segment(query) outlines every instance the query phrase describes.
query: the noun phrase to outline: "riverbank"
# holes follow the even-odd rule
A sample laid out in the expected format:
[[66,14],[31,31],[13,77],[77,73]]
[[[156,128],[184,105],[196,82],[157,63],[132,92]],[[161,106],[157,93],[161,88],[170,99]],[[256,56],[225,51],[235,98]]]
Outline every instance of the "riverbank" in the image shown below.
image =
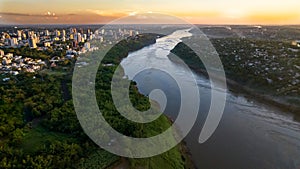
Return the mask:
[[[183,139],[179,145],[178,145],[180,153],[181,151],[181,156],[184,162],[185,169],[197,169],[197,168],[193,160],[192,159],[192,154],[190,150],[187,145],[187,144]],[[171,125],[172,124],[174,123],[174,119],[173,121],[172,117],[167,116],[168,119]],[[180,128],[176,127],[177,133],[180,133],[179,129]],[[153,101],[153,102],[159,106],[159,104],[155,101]]]
[[[284,97],[278,96],[274,96],[266,94],[262,94],[260,90],[255,88],[251,88],[240,83],[228,77],[228,74],[226,77],[226,82],[229,90],[233,91],[238,93],[245,94],[257,100],[276,107],[284,111],[293,113],[297,115],[300,115],[300,106],[295,103],[288,102]],[[199,58],[195,58],[194,56],[188,57],[195,54],[190,52],[182,53],[183,48],[187,50],[190,50],[184,46],[179,46],[183,44],[178,44],[171,52],[175,54],[187,64],[193,71],[206,77],[209,78],[209,77],[206,70],[199,61],[195,61],[196,59],[199,60]],[[181,62],[177,60],[169,55],[169,59],[174,62],[180,63]],[[222,79],[217,75],[212,74],[212,78],[218,79]]]
[[[142,35],[134,39],[130,39],[126,41],[122,41],[116,45],[110,50],[102,61],[102,63],[109,64],[113,66],[100,66],[98,71],[106,72],[106,74],[101,76],[97,73],[97,79],[95,88],[99,90],[100,96],[99,94],[98,99],[106,97],[105,93],[110,95],[110,90],[111,82],[109,81],[113,75],[117,67],[123,59],[127,57],[130,52],[136,51],[144,47],[155,43],[157,38],[161,37],[161,35],[152,34]],[[145,137],[145,138],[160,134],[167,129],[172,125],[166,116],[162,116],[152,122],[145,125],[137,124],[127,120],[123,117],[119,116],[121,115],[113,109],[113,110],[106,114],[105,118],[109,118],[112,119],[111,125],[117,128],[121,128],[121,132],[124,132],[134,137]],[[185,162],[190,160],[188,156],[182,151],[181,145],[179,145],[164,153],[157,156],[141,159],[126,159],[129,163],[123,163],[120,165],[126,164],[130,168],[186,168]],[[138,92],[138,90],[134,84],[131,86],[132,102],[138,110],[143,111],[149,107],[149,101],[147,97]],[[114,103],[108,98],[105,104],[99,103],[99,108],[114,107],[109,105]],[[126,123],[126,131],[122,128]]]
[[[227,95],[226,106],[220,123],[217,129],[209,140],[203,144],[199,144],[197,139],[204,122],[205,122],[211,101],[211,91],[209,81],[205,76],[196,74],[192,75],[182,64],[177,64],[171,61],[167,56],[171,50],[175,47],[180,38],[185,37],[185,31],[179,31],[174,34],[159,40],[159,43],[146,47],[141,50],[131,53],[121,63],[121,64],[129,78],[137,82],[139,92],[148,95],[154,89],[160,89],[165,95],[167,99],[167,105],[164,111],[166,115],[172,119],[178,118],[178,111],[181,101],[180,92],[188,93],[193,91],[192,88],[198,86],[190,80],[194,78],[201,89],[200,99],[201,103],[196,121],[189,133],[184,139],[189,151],[192,155],[192,159],[197,168],[223,168],[225,169],[238,168],[297,168],[299,163],[299,140],[294,138],[299,138],[300,123],[294,119],[294,115],[290,113],[286,113],[277,108],[252,99],[240,90],[241,94],[226,90]],[[163,70],[174,73],[178,79],[182,84],[183,88],[178,88],[178,83],[174,82],[169,76],[162,72],[151,68],[151,67],[160,68]],[[149,70],[141,72],[137,75],[134,74],[144,68],[149,68]],[[187,118],[190,114],[184,114]],[[175,38],[174,43],[171,42]],[[181,36],[176,36],[181,33]]]

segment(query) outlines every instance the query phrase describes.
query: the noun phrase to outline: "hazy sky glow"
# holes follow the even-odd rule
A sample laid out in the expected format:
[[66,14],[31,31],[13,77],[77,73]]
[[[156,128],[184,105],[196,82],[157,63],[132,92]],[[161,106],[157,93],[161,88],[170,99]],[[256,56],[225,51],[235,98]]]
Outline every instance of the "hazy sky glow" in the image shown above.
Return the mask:
[[122,16],[133,15],[137,13],[154,12],[159,13],[163,13],[180,17],[192,23],[199,24],[300,24],[300,0],[288,0],[284,1],[280,0],[207,0],[121,0],[35,0],[0,0],[0,24],[50,24],[55,23],[59,24],[64,23],[72,24],[105,23]]

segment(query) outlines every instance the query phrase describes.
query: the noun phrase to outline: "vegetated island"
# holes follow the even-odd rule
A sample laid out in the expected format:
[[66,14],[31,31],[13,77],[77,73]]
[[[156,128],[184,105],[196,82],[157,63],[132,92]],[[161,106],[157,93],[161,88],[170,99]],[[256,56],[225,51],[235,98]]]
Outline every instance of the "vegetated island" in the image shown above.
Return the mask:
[[[43,169],[52,168],[116,168],[120,166],[127,168],[164,168],[169,169],[176,168],[194,168],[194,167],[183,145],[179,145],[165,153],[154,157],[142,159],[133,159],[121,158],[100,148],[93,142],[87,136],[83,131],[77,119],[74,109],[71,95],[72,73],[76,60],[74,59],[70,65],[69,73],[62,73],[59,71],[44,71],[36,73],[22,73],[15,76],[11,76],[11,80],[7,82],[1,81],[0,94],[1,92],[0,111],[1,122],[0,133],[0,168],[39,168]],[[128,53],[142,48],[148,45],[155,43],[158,35],[151,34],[147,34],[121,41],[108,52],[98,70],[96,81],[95,86],[98,104],[101,111],[112,126],[120,132],[128,136],[141,137],[146,137],[156,135],[170,127],[171,123],[169,119],[163,115],[156,120],[148,124],[138,124],[127,120],[118,113],[113,103],[110,91],[111,79],[117,67],[123,58],[127,57]],[[147,110],[150,106],[149,98],[139,93],[134,82],[131,82],[130,89],[130,98],[133,106],[140,110]],[[82,56],[88,64],[90,55],[98,54],[94,51]]]

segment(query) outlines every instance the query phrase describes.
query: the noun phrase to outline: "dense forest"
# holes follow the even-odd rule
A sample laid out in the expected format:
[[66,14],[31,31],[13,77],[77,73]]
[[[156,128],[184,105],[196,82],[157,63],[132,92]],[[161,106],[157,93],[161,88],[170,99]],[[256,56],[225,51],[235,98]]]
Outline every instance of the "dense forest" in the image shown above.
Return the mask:
[[[72,81],[72,71],[63,74],[54,72],[48,73],[43,71],[35,74],[31,73],[23,73],[16,76],[11,76],[9,81],[0,83],[0,168],[38,168],[42,169],[51,168],[106,168],[119,163],[121,158],[106,151],[100,148],[88,138],[81,128],[76,116],[71,95]],[[159,117],[158,119],[146,125],[137,124],[129,121],[124,118],[118,113],[113,104],[110,91],[110,82],[115,70],[117,66],[100,66],[98,70],[102,72],[102,77],[97,74],[96,85],[96,91],[99,107],[112,126],[122,133],[132,136],[139,137],[150,136],[155,135],[168,128],[171,124],[169,120],[164,116]],[[141,159],[127,159],[131,168],[188,168],[191,166],[186,156],[182,155],[180,145],[163,154],[151,158]],[[147,45],[154,43],[157,35],[146,35],[139,38],[122,41],[112,48],[103,61],[103,63],[110,63],[114,65],[119,65],[120,61],[131,51],[137,50]],[[133,81],[130,86],[130,99],[134,106],[139,110],[147,110],[150,105],[149,99],[138,92]],[[41,55],[42,58],[49,58],[48,55]]]

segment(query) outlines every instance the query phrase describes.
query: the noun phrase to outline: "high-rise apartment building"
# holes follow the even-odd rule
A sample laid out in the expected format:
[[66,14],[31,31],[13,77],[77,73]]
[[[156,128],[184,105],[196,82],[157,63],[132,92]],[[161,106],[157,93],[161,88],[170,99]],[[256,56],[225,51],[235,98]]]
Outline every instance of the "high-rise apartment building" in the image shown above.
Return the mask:
[[31,48],[37,48],[36,41],[36,37],[35,39],[32,35],[28,40],[29,46]]

